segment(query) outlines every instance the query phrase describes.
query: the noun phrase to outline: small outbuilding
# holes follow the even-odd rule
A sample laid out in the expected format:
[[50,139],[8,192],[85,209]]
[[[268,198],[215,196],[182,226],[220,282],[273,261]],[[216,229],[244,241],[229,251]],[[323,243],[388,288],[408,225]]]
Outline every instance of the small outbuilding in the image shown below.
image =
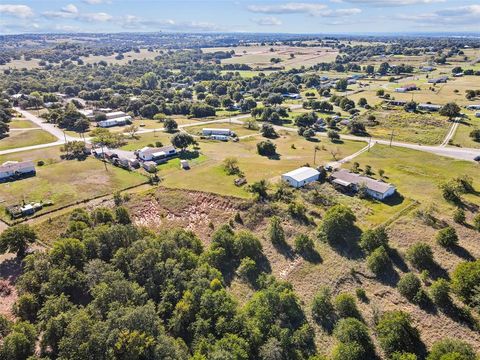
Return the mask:
[[190,169],[189,162],[186,160],[180,160],[180,168],[186,170]]
[[302,167],[295,170],[289,172],[282,175],[282,179],[292,186],[296,188],[302,187],[307,184],[318,180],[320,173],[316,169],[309,167]]
[[226,136],[230,136],[232,135],[232,131],[230,129],[216,128],[203,128],[202,131],[202,135],[204,136],[221,135]]

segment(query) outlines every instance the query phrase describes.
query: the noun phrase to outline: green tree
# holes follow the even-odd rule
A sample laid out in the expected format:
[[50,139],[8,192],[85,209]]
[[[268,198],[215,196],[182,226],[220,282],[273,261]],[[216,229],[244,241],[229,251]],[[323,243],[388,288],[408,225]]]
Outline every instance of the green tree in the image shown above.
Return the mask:
[[443,308],[451,304],[450,291],[450,285],[448,281],[442,278],[441,278],[434,281],[429,288],[429,291],[433,302],[438,306]]
[[276,153],[276,145],[272,142],[269,140],[265,140],[267,141],[262,141],[258,143],[257,144],[257,153],[263,156],[274,156]]
[[262,180],[255,182],[252,184],[248,186],[248,191],[254,194],[258,201],[259,200],[263,200],[268,198],[268,193],[267,193],[269,186],[267,181],[263,179]]
[[460,208],[456,208],[456,209],[453,214],[453,221],[459,224],[464,224],[466,219],[465,212],[464,210]]
[[35,241],[37,237],[35,231],[27,224],[20,224],[7,228],[0,236],[0,253],[15,252],[17,256],[21,258],[25,256],[26,251],[29,245]]
[[419,242],[409,247],[406,253],[406,257],[409,262],[416,268],[421,270],[429,268],[434,262],[432,249],[428,244]]
[[19,322],[12,326],[12,331],[3,339],[3,343],[0,349],[0,359],[5,360],[25,360],[34,353],[35,347],[36,332],[34,325],[27,322]]
[[177,122],[174,119],[168,118],[164,121],[164,125],[165,131],[166,131],[170,133],[177,131],[178,127],[178,126]]
[[455,269],[452,274],[451,279],[451,284],[453,292],[457,294],[461,300],[469,304],[475,292],[475,288],[480,282],[480,260],[475,261],[461,262]]
[[345,293],[341,293],[335,297],[334,301],[334,305],[337,315],[341,318],[355,318],[360,319],[361,317],[360,313],[357,307],[355,297],[349,294]]
[[158,81],[156,76],[155,73],[151,72],[148,72],[143,75],[142,74],[141,80],[140,78],[142,88],[149,90],[152,90],[156,88],[158,84]]
[[350,208],[344,205],[335,205],[327,210],[323,218],[323,221],[320,227],[320,234],[325,237],[328,241],[332,242],[336,242],[341,241],[346,239],[353,228],[356,217]]
[[459,106],[455,103],[453,102],[451,102],[446,104],[439,110],[440,115],[445,116],[447,116],[450,120],[455,117],[459,115],[461,110]]
[[412,302],[415,302],[415,300],[420,291],[422,291],[421,283],[419,279],[414,273],[408,273],[402,276],[397,285],[397,290],[398,288],[399,293]]
[[313,241],[308,235],[304,234],[299,234],[295,239],[294,243],[295,249],[298,253],[304,254],[308,254],[313,252],[314,250],[314,243]]
[[387,270],[391,266],[391,262],[386,250],[382,245],[373,251],[367,258],[367,266],[374,274],[379,275]]
[[122,206],[117,206],[115,209],[115,218],[116,222],[123,225],[127,225],[131,223],[131,219],[129,214],[126,208]]
[[426,360],[443,360],[447,359],[468,360],[476,360],[477,357],[473,348],[471,345],[461,340],[455,339],[449,339],[447,338],[434,343],[428,356]]
[[286,243],[285,234],[283,228],[281,224],[281,220],[278,216],[273,216],[270,220],[270,222],[268,234],[270,241],[275,245],[282,245]]
[[412,326],[410,317],[407,313],[400,311],[390,311],[384,313],[381,317],[376,327],[378,339],[381,347],[385,353],[389,356],[397,352],[407,352],[415,354],[418,354],[421,342],[418,330]]
[[171,140],[173,146],[177,147],[175,148],[180,148],[183,153],[189,146],[195,144],[195,142],[194,138],[190,135],[186,133],[181,132],[174,135]]
[[325,328],[332,328],[335,321],[335,309],[333,305],[332,300],[330,289],[327,287],[321,287],[314,296],[311,307],[312,311],[312,317]]
[[357,319],[353,318],[346,318],[340,320],[335,327],[334,331],[334,335],[337,340],[342,343],[347,344],[351,343],[355,343],[359,344],[362,348],[366,356],[363,358],[374,357],[375,352],[373,343],[368,332],[367,326]]
[[450,248],[456,245],[459,241],[458,236],[454,228],[453,228],[449,226],[445,228],[440,230],[437,234],[436,239],[437,243],[442,246],[448,248]]
[[370,253],[381,246],[388,247],[388,236],[384,227],[378,227],[378,228],[366,230],[361,236],[359,245],[366,253]]

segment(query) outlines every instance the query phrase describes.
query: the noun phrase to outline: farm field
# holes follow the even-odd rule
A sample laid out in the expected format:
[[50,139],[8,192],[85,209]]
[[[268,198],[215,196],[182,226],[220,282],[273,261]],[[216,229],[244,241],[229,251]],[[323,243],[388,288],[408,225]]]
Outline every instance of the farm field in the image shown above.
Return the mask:
[[433,145],[440,144],[445,137],[451,124],[446,118],[441,116],[427,113],[422,114],[408,113],[404,111],[394,111],[385,110],[383,111],[375,111],[366,113],[369,115],[375,115],[378,125],[366,127],[367,132],[373,137],[383,139],[390,139],[393,130],[394,140],[398,141],[416,143],[427,145]]
[[51,143],[57,140],[54,136],[43,130],[40,129],[36,130],[29,130],[11,131],[8,136],[0,140],[0,150],[6,150],[16,148]]
[[[43,209],[40,213],[101,195],[108,194],[124,188],[140,184],[146,181],[145,177],[136,172],[131,172],[109,165],[106,172],[103,162],[90,157],[83,161],[54,159],[42,166],[36,166],[36,176],[20,180],[0,184],[0,198],[2,202],[0,208],[0,217],[6,218],[4,208],[9,205],[25,202],[37,202],[51,200],[54,204]],[[24,160],[29,156],[24,153],[22,157],[10,156],[8,160]],[[37,157],[40,153],[30,154],[29,159],[37,161]]]
[[[287,69],[294,68],[298,68],[302,66],[311,66],[321,62],[329,62],[334,60],[339,51],[323,47],[301,47],[279,46],[239,46],[232,48],[207,48],[203,49],[204,52],[227,51],[234,50],[236,55],[231,58],[221,60],[225,64],[247,64],[255,68],[264,68],[272,66],[270,58],[279,58],[283,61],[277,64],[272,65],[276,67],[283,67]],[[293,59],[289,54],[294,54]],[[269,51],[272,47],[275,51]]]

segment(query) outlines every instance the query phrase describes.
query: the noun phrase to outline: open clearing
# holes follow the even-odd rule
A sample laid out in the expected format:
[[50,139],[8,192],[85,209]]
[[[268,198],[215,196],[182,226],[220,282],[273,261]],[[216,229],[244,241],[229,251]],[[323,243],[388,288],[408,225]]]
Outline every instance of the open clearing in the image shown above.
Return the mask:
[[10,149],[36,145],[49,143],[54,142],[57,140],[54,136],[47,132],[43,130],[39,129],[33,130],[11,131],[8,136],[0,140],[0,150],[6,150]]
[[24,119],[20,119],[16,118],[18,119],[14,119],[9,123],[8,124],[11,130],[12,129],[16,129],[33,128],[38,128],[38,126],[34,123],[28,120]]
[[448,119],[435,114],[425,113],[419,114],[406,112],[402,110],[398,111],[390,111],[386,110],[369,112],[368,115],[374,115],[379,124],[375,126],[367,126],[368,133],[373,137],[383,139],[390,139],[393,130],[394,140],[399,141],[424,144],[425,145],[433,145],[440,144],[445,137],[451,124]]

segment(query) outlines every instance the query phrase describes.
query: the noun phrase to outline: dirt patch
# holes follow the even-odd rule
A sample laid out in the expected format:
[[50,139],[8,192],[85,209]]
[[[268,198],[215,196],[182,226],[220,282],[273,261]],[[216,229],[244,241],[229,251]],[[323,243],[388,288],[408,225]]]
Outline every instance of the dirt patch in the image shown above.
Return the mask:
[[130,209],[133,220],[136,225],[149,227],[154,229],[178,227],[193,231],[198,235],[207,243],[210,235],[215,228],[229,221],[241,206],[242,200],[234,198],[224,197],[209,193],[194,191],[187,191],[162,188],[158,188],[155,192],[141,195],[133,198],[128,205]]

